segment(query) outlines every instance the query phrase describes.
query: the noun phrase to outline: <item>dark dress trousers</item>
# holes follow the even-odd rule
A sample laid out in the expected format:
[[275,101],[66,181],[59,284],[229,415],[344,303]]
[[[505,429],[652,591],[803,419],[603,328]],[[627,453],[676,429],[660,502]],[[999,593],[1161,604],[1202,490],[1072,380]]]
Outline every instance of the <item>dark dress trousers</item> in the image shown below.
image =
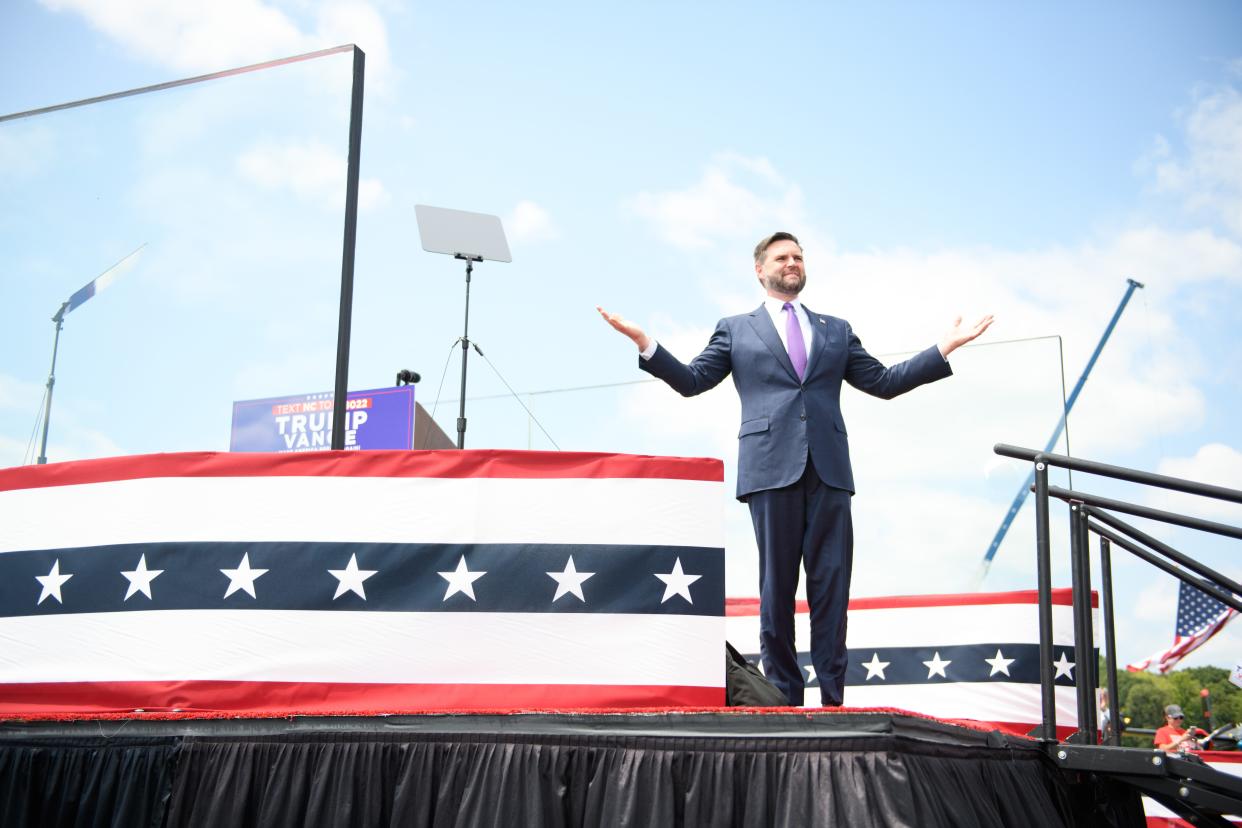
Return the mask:
[[822,704],[839,706],[843,700],[846,617],[852,559],[851,495],[855,492],[846,429],[839,405],[842,381],[885,400],[953,373],[935,346],[889,368],[866,352],[846,321],[806,310],[813,332],[804,379],[800,382],[787,352],[764,305],[752,312],[720,320],[704,351],[685,365],[661,346],[639,366],[687,397],[707,391],[731,374],[741,402],[736,497],[750,505],[759,550],[761,651],[766,676],[797,706],[803,703],[805,675],[797,663],[793,624],[799,565],[807,568],[807,595],[810,608],[812,664],[820,683]]

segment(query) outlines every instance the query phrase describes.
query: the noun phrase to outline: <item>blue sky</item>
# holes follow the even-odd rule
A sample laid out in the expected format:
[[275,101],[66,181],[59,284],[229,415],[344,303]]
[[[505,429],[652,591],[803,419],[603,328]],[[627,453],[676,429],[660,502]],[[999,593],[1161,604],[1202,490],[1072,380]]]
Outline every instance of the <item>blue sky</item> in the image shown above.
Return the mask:
[[[206,10],[148,0],[14,0],[0,11],[0,113],[10,113],[353,42],[368,54],[351,387],[384,387],[402,367],[423,373],[417,396],[430,409],[446,371],[437,419],[453,432],[464,281],[456,262],[420,251],[412,205],[424,203],[501,215],[514,263],[481,265],[472,284],[471,336],[563,449],[723,457],[731,491],[738,408],[730,386],[690,402],[640,379],[632,347],[597,319],[596,303],[635,319],[686,359],[703,344],[719,316],[751,309],[761,298],[747,258],[756,239],[778,228],[799,233],[807,247],[809,308],[848,318],[872,352],[895,358],[934,342],[957,314],[999,316],[981,345],[954,356],[955,378],[886,404],[849,391],[844,402],[858,478],[855,595],[964,591],[1025,470],[990,453],[996,441],[1043,446],[1058,413],[1061,349],[1072,385],[1131,277],[1143,282],[1069,422],[1075,455],[1242,487],[1242,339],[1235,328],[1242,309],[1242,11],[1235,3],[636,4],[435,4],[235,0]],[[112,287],[69,316],[62,338],[48,455],[54,460],[163,451],[227,449],[231,401],[331,388],[346,144],[348,58],[337,56],[243,77],[0,125],[0,466],[26,460],[52,351],[52,313],[75,289],[141,244],[148,245]],[[1137,659],[1171,640],[1176,584],[1143,564],[1118,561],[1121,657]],[[471,359],[468,447],[552,448],[485,361]],[[722,492],[731,594],[755,593],[755,555],[746,510]],[[1030,506],[1002,548],[985,589],[1033,587]],[[1163,528],[1165,539],[1240,578],[1235,548]],[[1242,630],[1230,630],[1190,660],[1232,666],[1242,655]],[[1180,502],[1097,481],[1103,494],[1167,506]],[[1195,514],[1242,523],[1239,509],[1190,503]],[[1058,583],[1065,583],[1064,534],[1058,527]]]

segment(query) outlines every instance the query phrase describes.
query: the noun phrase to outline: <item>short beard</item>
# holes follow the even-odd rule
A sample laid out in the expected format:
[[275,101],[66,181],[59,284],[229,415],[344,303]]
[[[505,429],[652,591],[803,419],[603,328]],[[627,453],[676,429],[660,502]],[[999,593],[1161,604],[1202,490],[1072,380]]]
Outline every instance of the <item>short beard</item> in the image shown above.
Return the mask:
[[780,274],[764,279],[764,285],[767,290],[776,292],[786,295],[798,295],[804,287],[806,283],[806,275],[804,271],[798,277],[796,283],[789,287],[783,282],[784,277]]

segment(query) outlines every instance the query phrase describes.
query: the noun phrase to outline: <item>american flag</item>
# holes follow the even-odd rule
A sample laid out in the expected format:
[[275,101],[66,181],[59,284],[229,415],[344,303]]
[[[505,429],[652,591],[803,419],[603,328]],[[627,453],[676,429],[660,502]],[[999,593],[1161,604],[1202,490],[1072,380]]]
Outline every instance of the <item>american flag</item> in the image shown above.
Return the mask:
[[1179,583],[1179,591],[1175,638],[1172,646],[1145,659],[1128,665],[1127,670],[1134,672],[1149,670],[1162,674],[1168,673],[1187,655],[1205,643],[1225,626],[1238,613],[1214,598],[1183,581]]
[[181,710],[262,713],[359,713],[498,708],[633,707],[723,704],[723,475],[720,460],[558,452],[419,452],[377,451],[282,454],[162,454],[0,470],[0,713],[19,715]]

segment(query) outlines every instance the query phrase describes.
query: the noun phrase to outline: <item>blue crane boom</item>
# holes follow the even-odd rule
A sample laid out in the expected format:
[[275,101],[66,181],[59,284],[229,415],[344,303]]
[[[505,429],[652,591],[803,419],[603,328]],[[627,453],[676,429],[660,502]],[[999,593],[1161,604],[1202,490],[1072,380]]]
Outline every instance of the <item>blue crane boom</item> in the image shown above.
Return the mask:
[[[1102,351],[1110,337],[1135,290],[1145,286],[1132,279],[1127,279],[1127,289],[1103,334],[1077,382],[1065,403],[1064,409],[1044,450],[1046,452],[1052,451],[1064,430],[1067,418],[1074,405]],[[1034,482],[1034,469],[1031,470],[1022,484],[985,554],[977,583],[981,585],[1002,542],[1025,500]]]

